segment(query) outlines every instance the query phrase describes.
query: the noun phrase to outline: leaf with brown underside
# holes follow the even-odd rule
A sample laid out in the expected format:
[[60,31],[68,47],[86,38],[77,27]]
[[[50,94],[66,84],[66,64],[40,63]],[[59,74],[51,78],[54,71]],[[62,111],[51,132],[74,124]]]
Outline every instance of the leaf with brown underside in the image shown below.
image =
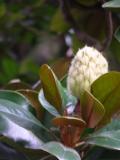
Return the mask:
[[86,91],[85,91],[83,96],[81,98],[81,108],[82,116],[86,123],[87,123],[87,127],[92,128],[96,127],[97,125],[102,119],[104,115],[105,111],[104,107],[90,92]]
[[75,117],[65,116],[60,116],[62,117],[57,117],[52,120],[52,123],[55,125],[59,126],[60,128],[61,139],[64,145],[65,144],[67,146],[71,147],[75,147],[78,142],[79,142],[81,134],[82,134],[84,129],[85,129],[86,124],[85,121],[79,118]]
[[69,125],[77,127],[85,127],[86,124],[84,120],[81,119],[76,117],[64,116],[59,116],[61,117],[57,117],[52,120],[52,123],[55,125],[60,126]]
[[38,99],[38,92],[31,90],[25,89],[27,90],[21,89],[23,90],[18,90],[18,92],[19,92],[25,96],[29,101],[30,103],[35,109],[37,117],[39,120],[43,120],[42,119],[44,115],[44,111],[45,113],[44,109],[40,103]]
[[23,82],[18,79],[13,79],[15,80],[11,80],[5,87],[4,85],[4,89],[9,90],[16,90],[14,91],[21,89],[32,89],[30,88],[32,87],[27,84]]
[[40,69],[40,78],[42,86],[44,93],[44,95],[48,102],[54,106],[57,110],[58,112],[62,114],[62,100],[59,90],[57,82],[57,79],[50,67],[46,64],[45,64],[41,66]]

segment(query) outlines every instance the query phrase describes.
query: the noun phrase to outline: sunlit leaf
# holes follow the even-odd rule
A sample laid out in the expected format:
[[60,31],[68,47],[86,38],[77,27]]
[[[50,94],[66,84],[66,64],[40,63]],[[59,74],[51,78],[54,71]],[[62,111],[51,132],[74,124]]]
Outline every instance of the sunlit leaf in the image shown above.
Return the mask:
[[43,150],[49,153],[54,156],[60,160],[79,160],[81,159],[78,153],[74,150],[70,148],[66,147],[60,143],[56,142],[50,142],[45,144],[40,148]]
[[30,130],[25,127],[22,127],[8,118],[6,117],[8,116],[1,116],[0,114],[0,134],[4,135],[5,137],[0,137],[0,141],[8,144],[12,146],[14,145],[10,144],[9,140],[5,138],[6,137],[14,141],[16,144],[22,148],[23,147],[27,148],[31,148],[36,149],[40,147],[44,142],[34,135]]
[[94,96],[104,105],[105,109],[105,114],[101,123],[105,123],[110,120],[112,115],[113,115],[118,111],[120,110],[120,72],[116,72],[112,71],[113,72],[110,72],[106,74],[105,74],[99,78],[94,82],[93,83],[91,87],[91,91]]

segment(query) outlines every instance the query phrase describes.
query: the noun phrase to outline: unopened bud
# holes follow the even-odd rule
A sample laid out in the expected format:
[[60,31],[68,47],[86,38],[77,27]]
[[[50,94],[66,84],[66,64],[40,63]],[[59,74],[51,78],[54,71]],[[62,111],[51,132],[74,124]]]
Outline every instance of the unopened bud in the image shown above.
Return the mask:
[[101,53],[94,48],[92,47],[85,46],[84,48],[80,49],[79,50],[73,59],[71,65],[69,69],[67,81],[67,85],[68,89],[71,93],[73,95],[79,98],[82,93],[86,90],[90,91],[91,84],[99,77],[104,74],[108,72],[108,63]]

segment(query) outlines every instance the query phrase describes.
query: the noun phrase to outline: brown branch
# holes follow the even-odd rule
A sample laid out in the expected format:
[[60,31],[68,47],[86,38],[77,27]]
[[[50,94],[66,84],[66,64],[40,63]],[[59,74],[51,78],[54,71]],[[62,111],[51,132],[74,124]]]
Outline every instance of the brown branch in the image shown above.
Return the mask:
[[[107,48],[108,50],[108,48],[110,45],[112,40],[113,34],[113,23],[112,16],[112,12],[108,10],[103,11],[105,12],[106,27],[106,38],[102,44],[102,49],[101,47],[100,51],[105,51]],[[100,0],[101,5],[105,3],[107,1],[105,0]]]
[[106,25],[106,36],[107,36],[105,40],[106,41],[104,41],[102,46],[103,46],[101,50],[102,51],[106,50],[106,48],[107,50],[110,45],[112,40],[113,34],[113,26],[112,15],[111,11],[107,11],[109,10],[105,11]]
[[71,26],[75,32],[79,40],[85,43],[90,46],[93,46],[99,50],[101,49],[101,46],[99,42],[94,38],[89,35],[85,32],[80,31],[79,27],[77,26],[79,26],[75,20],[74,19],[71,13],[69,7],[69,3],[68,5],[67,0],[59,0],[60,4],[60,6],[64,15],[65,19]]

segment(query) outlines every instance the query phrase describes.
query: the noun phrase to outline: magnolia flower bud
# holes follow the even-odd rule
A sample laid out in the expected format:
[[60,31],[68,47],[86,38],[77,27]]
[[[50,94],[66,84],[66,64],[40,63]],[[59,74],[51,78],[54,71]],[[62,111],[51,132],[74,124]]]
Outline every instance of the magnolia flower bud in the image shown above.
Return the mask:
[[93,82],[94,81],[103,74],[107,73],[108,71],[108,63],[104,57],[103,57],[101,53],[94,48],[86,46],[84,48],[80,49],[79,50],[73,59],[71,65],[69,69],[67,81],[67,85],[68,89],[71,93],[73,95],[79,98],[80,98],[81,92],[82,94],[84,90],[86,90],[90,91],[90,87]]

